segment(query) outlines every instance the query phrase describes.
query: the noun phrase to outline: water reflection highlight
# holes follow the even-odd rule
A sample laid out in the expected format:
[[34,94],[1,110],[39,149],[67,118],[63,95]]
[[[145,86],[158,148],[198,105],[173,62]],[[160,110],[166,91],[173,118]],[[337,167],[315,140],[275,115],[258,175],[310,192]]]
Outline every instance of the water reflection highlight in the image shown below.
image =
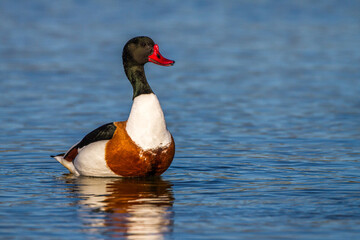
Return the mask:
[[72,192],[75,192],[79,199],[79,217],[83,220],[89,231],[98,231],[111,238],[120,237],[126,237],[126,239],[162,239],[164,235],[172,232],[173,222],[173,212],[172,208],[174,200],[171,183],[160,178],[141,179],[135,178],[128,179],[106,178],[94,178],[88,177],[70,178],[65,181],[74,183]]

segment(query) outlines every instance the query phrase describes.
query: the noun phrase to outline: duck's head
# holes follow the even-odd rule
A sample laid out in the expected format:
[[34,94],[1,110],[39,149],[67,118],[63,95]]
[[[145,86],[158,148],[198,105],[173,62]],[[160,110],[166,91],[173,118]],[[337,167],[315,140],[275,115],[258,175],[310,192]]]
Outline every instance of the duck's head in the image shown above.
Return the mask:
[[162,56],[159,51],[159,47],[151,38],[143,36],[139,36],[141,37],[136,37],[129,40],[124,47],[122,56],[123,58],[124,65],[129,66],[140,66],[146,64],[147,62],[151,62],[163,66],[170,66],[174,65],[175,61],[167,59]]
[[142,94],[148,94],[153,92],[146,79],[144,70],[144,66],[147,62],[151,62],[159,65],[166,66],[171,66],[176,62],[165,58],[160,54],[158,45],[149,37],[142,36],[130,39],[125,45],[123,51],[123,63],[125,72],[133,88],[133,99],[138,96]]

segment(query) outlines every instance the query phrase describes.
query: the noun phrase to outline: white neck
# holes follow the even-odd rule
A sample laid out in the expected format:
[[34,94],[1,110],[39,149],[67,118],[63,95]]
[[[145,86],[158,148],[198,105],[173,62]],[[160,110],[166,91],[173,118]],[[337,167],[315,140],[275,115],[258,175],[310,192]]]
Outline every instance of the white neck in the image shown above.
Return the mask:
[[165,146],[171,143],[171,136],[168,130],[167,131],[164,115],[159,102],[155,94],[151,93],[149,94],[143,94],[138,96],[134,99],[130,114],[127,122],[126,129],[127,132],[133,141],[140,147],[144,150],[153,149],[160,147]]

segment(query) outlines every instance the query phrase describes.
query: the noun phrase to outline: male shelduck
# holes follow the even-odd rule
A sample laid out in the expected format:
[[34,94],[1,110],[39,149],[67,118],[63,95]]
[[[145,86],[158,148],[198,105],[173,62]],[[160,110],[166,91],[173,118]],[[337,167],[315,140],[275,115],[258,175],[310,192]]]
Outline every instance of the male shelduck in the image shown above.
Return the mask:
[[108,123],[94,130],[88,134],[80,141],[73,146],[65,153],[53,157],[69,170],[73,174],[78,175],[104,177],[116,176],[127,177],[158,176],[167,170],[173,159],[175,152],[175,146],[173,138],[167,128],[163,112],[158,99],[152,90],[147,81],[144,70],[144,65],[149,62],[164,66],[172,66],[175,62],[165,58],[160,54],[158,45],[150,38],[142,36],[143,37],[136,37],[128,41],[124,47],[122,56],[125,73],[133,88],[133,104],[127,121]]

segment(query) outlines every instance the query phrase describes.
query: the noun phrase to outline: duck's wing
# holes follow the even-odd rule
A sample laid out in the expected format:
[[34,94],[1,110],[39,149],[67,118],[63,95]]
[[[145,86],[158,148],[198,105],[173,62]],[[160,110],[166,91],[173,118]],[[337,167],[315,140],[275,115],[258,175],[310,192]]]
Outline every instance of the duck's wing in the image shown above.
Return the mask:
[[71,147],[67,153],[65,153],[63,158],[68,161],[73,161],[77,155],[79,150],[80,149],[92,143],[103,140],[108,140],[112,138],[116,129],[116,127],[114,123],[112,123],[114,122],[103,125],[89,133],[79,142],[72,147]]

